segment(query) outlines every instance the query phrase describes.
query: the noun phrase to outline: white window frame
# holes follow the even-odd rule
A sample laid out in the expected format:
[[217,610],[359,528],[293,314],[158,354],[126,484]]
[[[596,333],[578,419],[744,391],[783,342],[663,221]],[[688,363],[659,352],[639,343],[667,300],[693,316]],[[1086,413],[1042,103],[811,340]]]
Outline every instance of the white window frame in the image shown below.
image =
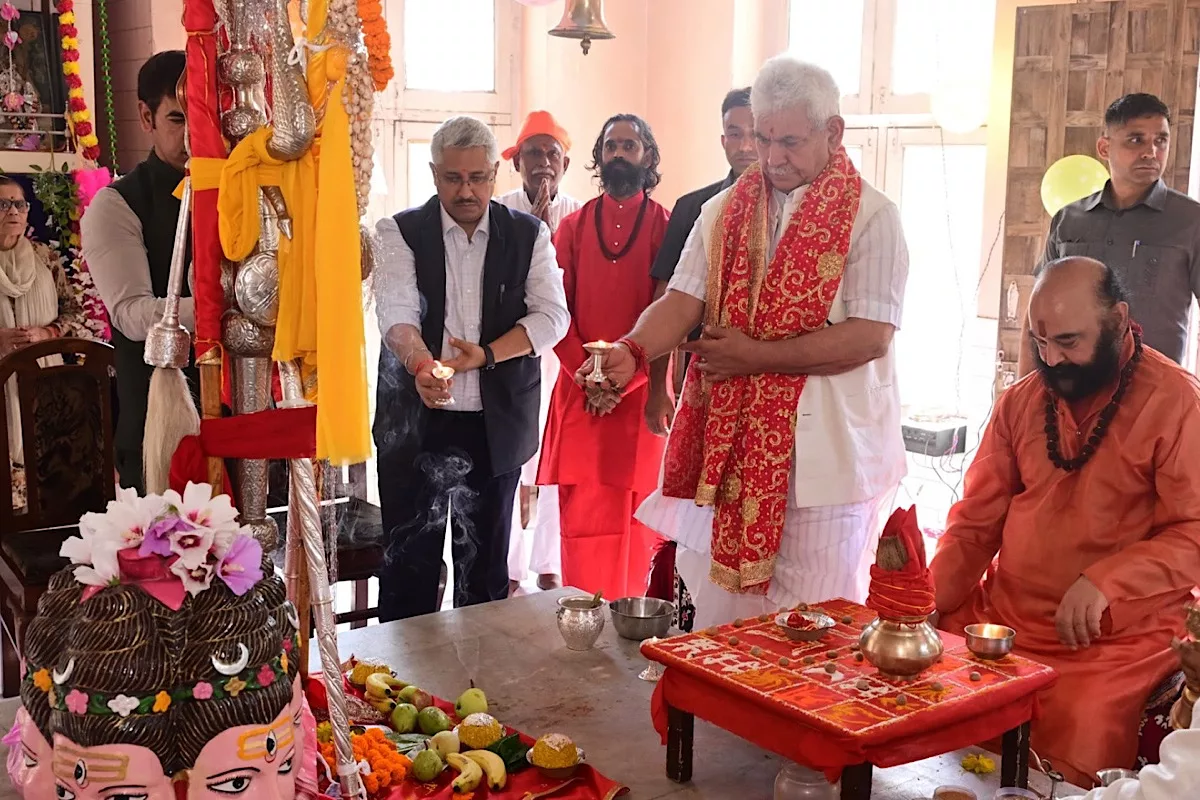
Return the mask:
[[847,128],[843,137],[843,144],[848,147],[860,147],[862,151],[862,162],[860,173],[867,182],[877,187],[882,185],[883,178],[882,169],[883,161],[879,145],[881,136],[880,129],[876,127],[854,128]]
[[521,18],[520,8],[510,0],[494,0],[495,39],[495,86],[492,92],[441,92],[407,89],[403,47],[405,17],[403,0],[386,0],[385,14],[392,37],[392,58],[396,75],[390,87],[378,104],[377,111],[390,111],[404,119],[420,122],[440,122],[453,113],[471,114],[492,125],[511,125],[515,112],[518,62],[516,50],[519,41]]
[[886,129],[886,165],[883,184],[885,192],[898,204],[900,199],[903,179],[903,162],[904,148],[911,145],[926,146],[987,145],[987,128],[982,127],[965,134],[953,134],[936,127],[911,128],[905,127],[891,127]]
[[[856,87],[842,87],[841,109],[843,114],[866,114],[871,112],[872,95],[874,84],[872,72],[875,61],[876,41],[876,4],[879,0],[864,0],[863,19],[861,35],[860,64],[860,84]],[[784,34],[785,42],[785,51],[790,51],[792,44],[790,40],[791,24],[791,16],[796,2],[811,2],[811,0],[787,0]]]

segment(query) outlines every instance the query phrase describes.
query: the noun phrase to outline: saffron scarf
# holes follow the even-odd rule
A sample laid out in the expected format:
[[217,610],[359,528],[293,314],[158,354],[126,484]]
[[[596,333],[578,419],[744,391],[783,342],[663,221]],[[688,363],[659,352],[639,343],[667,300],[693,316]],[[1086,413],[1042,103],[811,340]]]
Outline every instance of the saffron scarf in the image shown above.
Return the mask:
[[[756,374],[715,381],[705,379],[694,359],[688,369],[680,407],[667,446],[662,493],[715,507],[712,540],[711,580],[726,590],[741,593],[766,593],[781,543],[793,456],[798,402],[806,382],[806,375]],[[735,329],[757,340],[778,342],[823,328],[840,285],[862,190],[861,178],[842,147],[809,187],[786,227],[772,259],[767,263],[770,187],[757,164],[747,169],[727,194],[709,242],[705,321],[709,325]]]

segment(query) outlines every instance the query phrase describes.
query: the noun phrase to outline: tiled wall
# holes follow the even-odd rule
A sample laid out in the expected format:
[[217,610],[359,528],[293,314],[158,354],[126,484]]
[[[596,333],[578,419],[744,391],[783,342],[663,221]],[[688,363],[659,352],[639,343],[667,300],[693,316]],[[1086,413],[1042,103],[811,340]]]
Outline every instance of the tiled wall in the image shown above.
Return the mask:
[[143,159],[150,148],[149,136],[141,130],[138,120],[136,87],[138,70],[148,57],[159,50],[183,47],[185,38],[181,22],[183,0],[108,0],[109,27],[111,42],[113,83],[118,142],[117,154],[120,171],[127,171]]

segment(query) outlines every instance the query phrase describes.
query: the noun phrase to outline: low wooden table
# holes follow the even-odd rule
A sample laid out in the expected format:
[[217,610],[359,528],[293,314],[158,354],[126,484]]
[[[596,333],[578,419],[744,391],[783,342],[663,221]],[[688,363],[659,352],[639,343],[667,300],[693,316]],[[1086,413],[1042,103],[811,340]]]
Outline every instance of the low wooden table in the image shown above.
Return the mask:
[[841,776],[842,800],[870,800],[874,766],[895,767],[1003,735],[1001,786],[1029,786],[1030,727],[1037,692],[1051,685],[1057,677],[1051,668],[1014,655],[990,662],[976,659],[958,636],[944,634],[945,656],[915,682],[884,677],[858,653],[859,632],[876,616],[863,606],[839,598],[812,607],[838,622],[816,642],[791,641],[770,615],[643,645],[642,652],[667,668],[652,700],[656,727],[667,739],[667,776],[678,783],[691,780],[695,715],[784,757]]
[[[386,661],[403,677],[441,696],[453,698],[473,679],[487,692],[494,713],[504,722],[532,734],[556,731],[570,735],[586,749],[589,761],[604,774],[630,787],[629,800],[729,800],[735,798],[769,799],[781,759],[714,726],[696,725],[695,744],[704,754],[704,781],[681,785],[666,778],[658,754],[662,746],[648,712],[654,684],[636,678],[648,663],[638,652],[638,643],[619,639],[608,624],[594,649],[584,652],[567,651],[555,624],[556,600],[581,593],[573,589],[561,589],[342,633],[338,645],[343,658],[353,655]],[[874,773],[874,800],[912,800],[929,797],[938,785],[957,784],[972,788],[984,800],[999,786],[999,774],[981,777],[964,773],[959,764],[966,751]],[[0,700],[0,734],[10,729],[19,701]],[[0,777],[0,800],[16,800],[17,796],[5,777]],[[1068,786],[1058,797],[1083,793]],[[1044,791],[1047,785],[1034,775],[1033,786]],[[319,670],[314,647],[312,667]]]

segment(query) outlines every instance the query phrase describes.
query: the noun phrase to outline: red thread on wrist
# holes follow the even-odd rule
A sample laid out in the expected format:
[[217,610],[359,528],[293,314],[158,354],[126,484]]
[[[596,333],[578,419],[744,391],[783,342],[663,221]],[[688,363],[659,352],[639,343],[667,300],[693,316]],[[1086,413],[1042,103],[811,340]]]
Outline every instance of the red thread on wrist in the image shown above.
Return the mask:
[[635,360],[636,367],[638,371],[648,369],[648,360],[647,351],[638,343],[627,337],[621,337],[616,344],[622,344],[628,349]]
[[436,363],[436,359],[431,357],[423,360],[418,363],[412,374],[415,376],[419,374],[425,366]]

